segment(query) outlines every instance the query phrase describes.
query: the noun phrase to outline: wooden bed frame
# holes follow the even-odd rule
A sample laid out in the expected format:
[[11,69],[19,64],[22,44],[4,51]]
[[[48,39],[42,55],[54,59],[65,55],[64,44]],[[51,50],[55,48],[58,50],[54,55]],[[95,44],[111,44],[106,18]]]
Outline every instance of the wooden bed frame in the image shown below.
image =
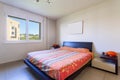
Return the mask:
[[[24,63],[28,65],[40,78],[42,80],[55,80],[53,79],[46,74],[38,68],[33,64],[26,58],[25,60],[24,58]],[[63,46],[65,46],[77,48],[86,48],[90,50],[92,53],[92,42],[63,42]],[[75,78],[86,66],[90,65],[91,67],[91,59],[89,62],[77,71],[73,74],[71,75],[67,78],[64,80],[73,80],[73,78]]]

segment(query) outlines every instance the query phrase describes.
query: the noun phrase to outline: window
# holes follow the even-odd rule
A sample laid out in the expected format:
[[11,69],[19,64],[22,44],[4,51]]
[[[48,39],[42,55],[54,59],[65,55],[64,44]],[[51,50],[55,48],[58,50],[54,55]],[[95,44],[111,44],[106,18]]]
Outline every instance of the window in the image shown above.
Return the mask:
[[27,25],[29,25],[28,32],[29,36],[29,40],[39,40],[40,38],[40,22],[36,22],[36,21],[29,20],[29,24]]
[[14,32],[10,33],[13,35],[14,35]]
[[12,30],[14,30],[14,26],[13,25]]
[[29,20],[25,19],[12,16],[8,16],[7,21],[7,40],[10,41],[16,41],[14,40],[18,41],[22,41],[25,40],[26,41],[37,40],[41,40],[41,23],[33,20]]

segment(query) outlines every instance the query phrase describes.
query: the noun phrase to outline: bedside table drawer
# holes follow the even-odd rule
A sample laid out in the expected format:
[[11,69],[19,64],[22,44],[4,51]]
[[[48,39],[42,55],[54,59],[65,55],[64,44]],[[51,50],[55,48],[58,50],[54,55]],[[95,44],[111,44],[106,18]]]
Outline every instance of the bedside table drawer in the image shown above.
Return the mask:
[[92,66],[97,68],[101,69],[115,73],[115,64],[107,62],[100,58],[94,58],[92,61]]

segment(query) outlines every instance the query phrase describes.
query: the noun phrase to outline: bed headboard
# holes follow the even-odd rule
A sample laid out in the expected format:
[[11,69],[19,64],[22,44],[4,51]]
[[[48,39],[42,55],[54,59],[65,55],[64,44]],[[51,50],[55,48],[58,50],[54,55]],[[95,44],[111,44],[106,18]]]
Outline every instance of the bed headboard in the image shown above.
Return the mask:
[[76,48],[86,48],[90,50],[92,53],[92,42],[71,42],[65,41],[64,43],[63,41],[63,46],[71,47]]

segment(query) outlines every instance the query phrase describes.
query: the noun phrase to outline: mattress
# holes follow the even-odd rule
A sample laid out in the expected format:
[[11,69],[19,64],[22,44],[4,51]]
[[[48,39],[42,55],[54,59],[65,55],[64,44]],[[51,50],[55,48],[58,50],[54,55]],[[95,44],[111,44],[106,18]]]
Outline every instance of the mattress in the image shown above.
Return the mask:
[[76,71],[78,70],[92,59],[92,53],[90,52],[80,52],[67,50],[57,49],[53,49],[55,50],[51,50],[37,51],[28,53],[27,58],[31,63],[37,66],[40,70],[44,72],[52,78],[56,80],[63,80],[72,74]]

